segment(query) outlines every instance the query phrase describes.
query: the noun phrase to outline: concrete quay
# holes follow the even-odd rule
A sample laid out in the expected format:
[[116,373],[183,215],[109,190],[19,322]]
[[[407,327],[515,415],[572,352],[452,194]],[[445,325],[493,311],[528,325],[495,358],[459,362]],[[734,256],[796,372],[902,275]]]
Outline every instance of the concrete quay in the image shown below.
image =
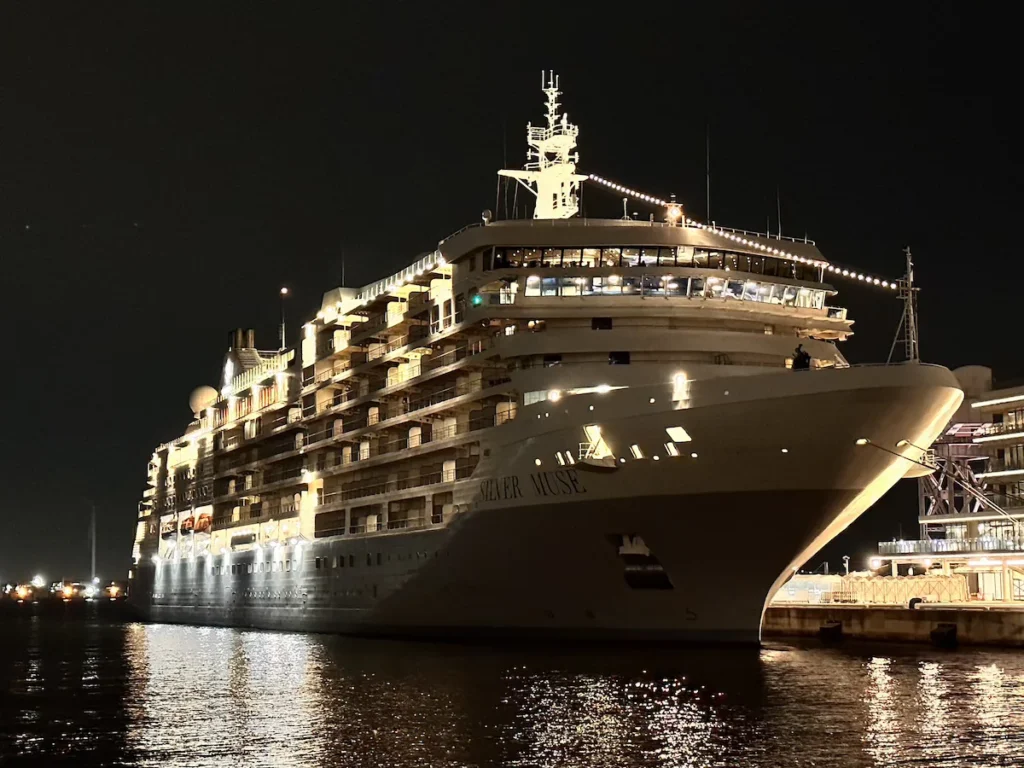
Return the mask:
[[965,605],[934,606],[912,609],[906,607],[869,605],[800,605],[772,606],[766,610],[762,627],[763,638],[802,637],[812,636],[836,640],[843,638],[869,640],[928,643],[947,646],[957,644],[1014,647],[1024,647],[1024,609],[1013,607]]

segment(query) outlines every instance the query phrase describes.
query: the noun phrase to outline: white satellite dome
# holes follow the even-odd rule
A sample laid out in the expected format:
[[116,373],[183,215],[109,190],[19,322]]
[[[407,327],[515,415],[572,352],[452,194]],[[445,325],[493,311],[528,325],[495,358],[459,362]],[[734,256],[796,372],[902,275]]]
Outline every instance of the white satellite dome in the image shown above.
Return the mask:
[[219,395],[216,389],[207,385],[196,387],[189,396],[189,404],[192,411],[197,416],[204,410],[211,405],[218,399]]

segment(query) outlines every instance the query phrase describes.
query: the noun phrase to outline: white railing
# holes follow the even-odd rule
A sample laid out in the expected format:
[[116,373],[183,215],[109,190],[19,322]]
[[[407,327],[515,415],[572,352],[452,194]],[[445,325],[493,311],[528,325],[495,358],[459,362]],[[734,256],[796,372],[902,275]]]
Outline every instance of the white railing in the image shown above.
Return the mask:
[[888,556],[895,555],[917,555],[953,553],[1019,552],[1024,550],[1024,537],[999,538],[995,537],[980,537],[982,538],[959,539],[905,540],[879,543],[879,554]]
[[232,380],[228,389],[228,394],[237,393],[258,382],[287,368],[289,363],[294,358],[295,350],[289,350],[282,354],[278,354],[271,357],[261,358],[260,364],[236,376]]

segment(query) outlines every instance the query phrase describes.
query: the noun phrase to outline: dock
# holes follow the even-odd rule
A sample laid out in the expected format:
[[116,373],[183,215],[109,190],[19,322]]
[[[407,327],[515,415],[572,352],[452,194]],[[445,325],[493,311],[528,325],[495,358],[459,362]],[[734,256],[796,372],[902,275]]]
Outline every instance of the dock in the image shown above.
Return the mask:
[[762,627],[762,635],[765,639],[791,637],[818,637],[835,640],[844,639],[930,643],[941,645],[957,644],[1014,647],[1024,647],[1024,609],[1016,606],[1002,606],[996,604],[980,607],[975,605],[946,605],[912,609],[900,606],[858,605],[773,605],[766,610]]

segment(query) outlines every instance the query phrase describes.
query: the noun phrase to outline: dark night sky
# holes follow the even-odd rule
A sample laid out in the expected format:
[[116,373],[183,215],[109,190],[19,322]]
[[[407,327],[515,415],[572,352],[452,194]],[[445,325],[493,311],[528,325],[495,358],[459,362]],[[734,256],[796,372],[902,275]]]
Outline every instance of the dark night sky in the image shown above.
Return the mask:
[[[827,258],[888,277],[902,273],[900,248],[909,243],[917,255],[924,357],[948,365],[989,364],[1005,379],[1024,374],[1024,363],[1009,354],[1019,314],[1010,292],[1023,278],[1014,235],[1020,156],[1010,144],[1010,114],[1019,93],[1018,41],[998,14],[980,16],[969,4],[714,4],[714,10],[682,3],[572,7],[553,11],[513,4],[380,2],[315,10],[284,3],[221,5],[69,4],[63,14],[28,3],[0,6],[0,276],[7,349],[3,380],[4,427],[0,432],[0,579],[41,572],[85,576],[89,498],[100,508],[100,573],[121,578],[127,567],[138,499],[152,447],[180,432],[188,420],[187,395],[199,383],[215,383],[229,328],[254,325],[261,345],[274,346],[278,286],[292,286],[291,318],[307,318],[338,279],[341,250],[347,254],[349,283],[361,284],[403,265],[493,204],[505,129],[510,166],[523,162],[525,121],[542,119],[539,70],[559,70],[569,115],[581,125],[581,167],[661,196],[674,192],[695,216],[704,217],[704,125],[711,124],[714,218],[729,226],[762,229],[780,188],[785,232],[815,238]],[[901,309],[893,297],[842,283],[835,302],[851,307],[859,335],[842,349],[854,363],[884,360]],[[914,483],[905,481],[827,551],[862,555],[902,524],[905,534],[915,531]],[[588,215],[619,215],[614,197],[591,188],[585,197]]]

